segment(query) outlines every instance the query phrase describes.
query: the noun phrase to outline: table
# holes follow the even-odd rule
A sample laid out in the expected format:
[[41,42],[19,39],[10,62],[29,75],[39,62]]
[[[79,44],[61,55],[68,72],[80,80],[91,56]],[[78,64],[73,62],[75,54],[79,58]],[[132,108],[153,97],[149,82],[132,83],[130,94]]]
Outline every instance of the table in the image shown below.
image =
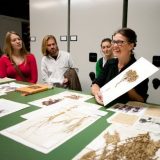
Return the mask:
[[[61,145],[54,150],[47,154],[44,154],[26,146],[0,134],[0,159],[3,160],[70,160],[78,153],[89,143],[96,137],[107,127],[111,124],[106,123],[106,118],[107,118],[114,114],[114,112],[110,111],[106,116],[102,117],[95,122],[84,130]],[[64,89],[59,88],[55,88],[46,91],[26,96],[22,96],[20,93],[16,92],[11,92],[6,95],[0,97],[0,98],[4,98],[10,100],[27,104],[28,102],[42,98],[62,92]],[[32,106],[13,113],[0,118],[0,130],[2,130],[23,121],[24,119],[20,116],[23,114],[28,113],[37,109],[38,109],[38,107]],[[94,98],[91,99],[87,101],[91,103],[96,103],[94,99]],[[106,110],[103,106],[100,110]]]

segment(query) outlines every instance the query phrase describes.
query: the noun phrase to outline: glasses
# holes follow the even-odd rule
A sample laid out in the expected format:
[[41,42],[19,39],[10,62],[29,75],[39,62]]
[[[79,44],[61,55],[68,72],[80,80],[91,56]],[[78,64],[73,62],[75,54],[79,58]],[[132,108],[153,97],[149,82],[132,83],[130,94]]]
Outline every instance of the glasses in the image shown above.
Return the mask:
[[119,46],[121,46],[129,42],[125,41],[119,40],[112,40],[112,43],[111,41],[112,45],[117,44]]

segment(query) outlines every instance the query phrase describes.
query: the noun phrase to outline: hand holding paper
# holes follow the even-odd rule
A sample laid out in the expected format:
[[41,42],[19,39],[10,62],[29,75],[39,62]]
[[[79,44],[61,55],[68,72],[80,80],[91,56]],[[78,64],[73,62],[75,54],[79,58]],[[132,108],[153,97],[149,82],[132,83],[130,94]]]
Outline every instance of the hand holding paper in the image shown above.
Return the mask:
[[[103,98],[103,102],[105,106],[106,105],[117,98],[130,90],[140,83],[153,74],[158,71],[158,68],[156,67],[144,58],[142,57],[139,59],[129,67],[105,85],[100,89]],[[147,69],[146,71],[146,67],[147,65]]]

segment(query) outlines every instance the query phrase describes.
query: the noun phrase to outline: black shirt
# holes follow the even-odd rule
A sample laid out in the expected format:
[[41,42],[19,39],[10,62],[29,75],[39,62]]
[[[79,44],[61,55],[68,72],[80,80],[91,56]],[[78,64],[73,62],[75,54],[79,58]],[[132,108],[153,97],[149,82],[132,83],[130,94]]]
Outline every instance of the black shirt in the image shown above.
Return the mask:
[[[107,83],[114,78],[123,71],[135,62],[136,60],[133,54],[132,53],[131,58],[128,64],[119,71],[118,66],[118,59],[116,58],[111,59],[107,61],[103,69],[103,71],[101,75],[94,80],[92,84],[96,84],[100,87],[101,87]],[[148,78],[136,86],[134,88],[138,94],[142,96],[144,99],[145,102],[148,97],[147,90],[148,92],[148,84],[149,80]],[[116,102],[122,102],[124,103],[130,100],[127,93],[124,94],[118,98],[117,97]]]

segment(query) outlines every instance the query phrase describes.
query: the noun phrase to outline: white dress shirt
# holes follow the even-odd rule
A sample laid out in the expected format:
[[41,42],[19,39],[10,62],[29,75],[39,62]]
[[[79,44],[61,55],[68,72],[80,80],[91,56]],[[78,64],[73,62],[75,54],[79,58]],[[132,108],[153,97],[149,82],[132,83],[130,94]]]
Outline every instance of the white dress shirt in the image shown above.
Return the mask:
[[67,69],[71,67],[72,69],[73,67],[73,61],[71,57],[70,53],[63,51],[59,51],[58,55],[56,60],[50,56],[44,56],[42,57],[41,66],[41,70],[42,78],[44,82],[49,84],[52,83],[61,83],[62,85],[64,78],[64,76],[63,76]]

